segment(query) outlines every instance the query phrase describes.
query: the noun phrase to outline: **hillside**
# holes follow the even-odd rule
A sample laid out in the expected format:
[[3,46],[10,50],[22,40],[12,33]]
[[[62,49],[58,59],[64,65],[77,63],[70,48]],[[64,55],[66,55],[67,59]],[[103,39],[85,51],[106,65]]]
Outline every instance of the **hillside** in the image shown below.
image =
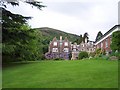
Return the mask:
[[47,41],[52,41],[52,40],[55,36],[58,40],[60,37],[61,36],[62,36],[64,40],[65,37],[69,38],[67,39],[71,41],[71,42],[75,42],[79,37],[79,36],[74,34],[68,33],[55,29],[46,27],[41,27],[43,28],[37,28],[35,29],[40,30],[43,36],[44,37],[46,37],[43,39],[47,38]]

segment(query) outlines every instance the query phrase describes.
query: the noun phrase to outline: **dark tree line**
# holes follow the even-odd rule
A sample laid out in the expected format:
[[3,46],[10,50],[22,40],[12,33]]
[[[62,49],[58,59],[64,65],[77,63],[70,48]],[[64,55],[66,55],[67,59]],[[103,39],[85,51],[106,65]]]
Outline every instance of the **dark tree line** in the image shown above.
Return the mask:
[[96,37],[95,41],[98,41],[103,35],[101,31],[99,31]]
[[[42,57],[41,52],[43,52],[43,49],[41,40],[42,36],[40,32],[34,29],[30,29],[32,28],[27,24],[27,20],[32,18],[30,17],[25,17],[19,14],[14,14],[6,9],[7,5],[10,4],[14,6],[19,5],[19,0],[15,0],[14,2],[10,2],[6,0],[2,1],[0,1],[0,2],[2,6],[1,8],[2,12],[2,19],[0,23],[2,24],[2,49],[3,63],[6,62],[26,60],[37,60],[41,58]],[[24,1],[24,3],[27,3],[35,7],[36,7],[41,10],[42,6],[43,7],[45,6],[41,5],[41,2],[35,1],[33,0],[32,2]]]
[[79,37],[75,42],[78,44],[82,43],[80,42],[85,42],[85,39],[87,39],[87,43],[89,41],[89,37],[87,36],[89,36],[87,32],[85,33],[84,33],[83,37],[81,34]]

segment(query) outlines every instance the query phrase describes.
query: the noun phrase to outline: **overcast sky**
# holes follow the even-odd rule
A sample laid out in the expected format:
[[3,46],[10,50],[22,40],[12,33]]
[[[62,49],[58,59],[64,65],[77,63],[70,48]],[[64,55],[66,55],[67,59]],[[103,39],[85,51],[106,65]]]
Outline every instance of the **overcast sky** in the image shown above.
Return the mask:
[[100,31],[103,33],[103,34],[113,27],[115,25],[118,23],[118,1],[120,0],[42,0],[43,3],[41,4],[48,6],[44,8],[42,8],[42,11],[41,11],[34,7],[33,9],[30,5],[29,5],[22,3],[20,3],[20,6],[12,7],[14,6],[8,6],[7,9],[14,13],[18,13],[23,15],[26,16],[31,16],[34,17],[30,20],[29,21],[29,26],[30,24],[32,28],[47,27],[53,28],[70,33],[76,34],[78,35],[83,34],[86,32],[88,32],[90,40],[92,40],[94,41],[99,30]]

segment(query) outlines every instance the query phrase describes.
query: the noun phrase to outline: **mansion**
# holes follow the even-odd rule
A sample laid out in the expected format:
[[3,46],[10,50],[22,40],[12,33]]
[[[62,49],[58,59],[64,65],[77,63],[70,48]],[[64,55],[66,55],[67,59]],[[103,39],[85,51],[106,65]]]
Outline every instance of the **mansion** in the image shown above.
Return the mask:
[[[86,38],[85,43],[82,42],[81,44],[77,45],[77,43],[72,44],[67,38],[66,36],[64,40],[63,41],[62,36],[60,36],[60,40],[57,40],[56,36],[54,39],[53,37],[53,39],[50,43],[49,45],[49,49],[47,53],[45,55],[46,58],[49,59],[60,58],[68,60],[68,59],[72,59],[73,60],[78,58],[78,55],[80,51],[85,51],[89,53],[92,52],[96,51],[95,50],[93,43],[93,41],[89,41],[88,43]],[[72,55],[72,58],[70,58],[70,55]]]
[[[66,36],[64,40],[62,37],[63,36],[60,36],[60,40],[58,40],[55,36],[53,39],[49,44],[49,49],[47,53],[45,55],[46,58],[49,59],[61,58],[67,60],[72,59],[70,60],[74,60],[78,58],[78,56],[79,52],[84,51],[89,52],[87,53],[95,52],[96,49],[101,48],[103,51],[104,49],[106,53],[110,53],[112,51],[110,47],[111,41],[112,36],[111,36],[113,32],[120,30],[120,25],[116,25],[107,32],[98,40],[96,42],[90,41],[87,42],[87,39],[85,39],[85,42],[81,42],[80,44],[74,43],[73,45],[67,38]],[[71,59],[70,57],[71,55]]]

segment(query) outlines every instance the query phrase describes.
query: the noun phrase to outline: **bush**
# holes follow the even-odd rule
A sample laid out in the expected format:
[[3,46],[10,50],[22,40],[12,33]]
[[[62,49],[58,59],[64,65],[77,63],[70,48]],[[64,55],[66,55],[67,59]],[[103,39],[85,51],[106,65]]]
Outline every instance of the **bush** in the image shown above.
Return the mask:
[[118,60],[120,60],[120,52],[112,52],[110,56],[114,56],[118,57]]
[[97,48],[99,49],[96,49],[95,54],[95,56],[101,57],[105,55],[106,55],[106,53],[104,49],[102,50],[101,48]]
[[89,55],[89,57],[94,57],[95,56],[95,52],[91,52]]
[[101,54],[101,48],[97,48],[99,49],[96,49],[95,53],[98,55]]
[[84,51],[83,51],[79,53],[78,59],[88,58],[88,53]]

